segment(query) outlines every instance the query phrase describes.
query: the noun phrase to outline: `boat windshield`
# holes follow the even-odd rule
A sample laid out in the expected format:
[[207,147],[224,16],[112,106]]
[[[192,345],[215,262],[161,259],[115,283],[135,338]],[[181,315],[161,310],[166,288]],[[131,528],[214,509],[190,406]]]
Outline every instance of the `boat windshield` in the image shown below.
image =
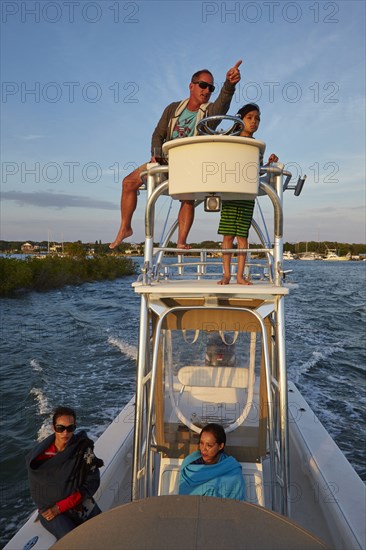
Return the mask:
[[159,363],[156,392],[156,440],[158,447],[169,456],[175,457],[184,456],[196,448],[199,434],[203,426],[212,421],[223,425],[228,436],[228,444],[235,444],[233,437],[240,439],[240,446],[245,454],[245,440],[249,441],[252,449],[254,440],[257,448],[255,452],[256,457],[261,454],[259,450],[259,428],[258,399],[260,391],[260,370],[263,363],[261,333],[255,330],[242,330],[238,324],[238,330],[215,330],[189,329],[185,330],[173,329],[165,329],[161,331],[160,342],[161,355]]

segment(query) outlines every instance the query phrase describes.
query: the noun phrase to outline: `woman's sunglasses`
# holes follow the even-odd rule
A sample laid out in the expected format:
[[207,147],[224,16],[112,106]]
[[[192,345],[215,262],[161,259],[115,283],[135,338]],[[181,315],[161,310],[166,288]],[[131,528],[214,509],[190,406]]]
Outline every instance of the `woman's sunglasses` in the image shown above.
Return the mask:
[[196,81],[192,83],[194,84],[198,84],[201,89],[205,89],[208,88],[211,94],[212,93],[213,93],[215,89],[215,86],[204,81]]
[[69,433],[71,433],[75,431],[76,429],[76,424],[73,424],[66,426],[58,424],[59,425],[55,425],[55,432],[59,433],[63,433],[65,430]]

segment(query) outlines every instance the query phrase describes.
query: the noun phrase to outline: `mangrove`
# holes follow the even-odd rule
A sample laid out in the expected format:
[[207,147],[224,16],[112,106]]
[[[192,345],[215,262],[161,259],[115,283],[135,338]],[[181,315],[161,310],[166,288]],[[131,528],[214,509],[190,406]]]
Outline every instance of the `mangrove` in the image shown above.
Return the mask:
[[6,257],[0,257],[0,297],[10,297],[26,291],[46,291],[63,287],[67,285],[77,285],[87,282],[107,280],[113,280],[121,277],[136,274],[138,265],[131,258],[111,255],[98,255],[91,257],[64,257],[51,255],[43,258],[29,256],[25,259],[18,259]]

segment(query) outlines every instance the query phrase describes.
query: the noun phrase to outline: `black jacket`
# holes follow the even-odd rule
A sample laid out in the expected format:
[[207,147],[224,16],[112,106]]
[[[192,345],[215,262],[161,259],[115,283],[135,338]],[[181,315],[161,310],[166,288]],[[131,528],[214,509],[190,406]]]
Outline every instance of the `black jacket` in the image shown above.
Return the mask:
[[37,461],[36,457],[46,450],[54,441],[55,436],[51,435],[34,447],[26,457],[26,462],[31,496],[39,510],[43,511],[51,507],[57,502],[78,491],[82,494],[83,498],[92,497],[99,487],[100,481],[99,469],[104,463],[94,455],[94,444],[87,436],[85,430],[73,435],[65,449],[51,458],[44,461]]

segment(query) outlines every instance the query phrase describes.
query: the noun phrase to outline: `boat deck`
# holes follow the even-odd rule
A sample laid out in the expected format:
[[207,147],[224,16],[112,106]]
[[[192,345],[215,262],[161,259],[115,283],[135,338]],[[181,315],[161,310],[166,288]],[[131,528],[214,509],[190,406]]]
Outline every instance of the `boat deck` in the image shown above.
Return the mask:
[[216,280],[212,281],[204,279],[192,281],[192,279],[176,280],[167,280],[153,281],[150,285],[139,281],[132,284],[136,293],[141,294],[166,295],[170,296],[183,294],[192,296],[213,295],[227,295],[231,297],[237,296],[263,299],[267,297],[281,296],[289,294],[288,288],[271,283],[259,281],[251,285],[244,285],[233,283],[226,285],[219,285]]

